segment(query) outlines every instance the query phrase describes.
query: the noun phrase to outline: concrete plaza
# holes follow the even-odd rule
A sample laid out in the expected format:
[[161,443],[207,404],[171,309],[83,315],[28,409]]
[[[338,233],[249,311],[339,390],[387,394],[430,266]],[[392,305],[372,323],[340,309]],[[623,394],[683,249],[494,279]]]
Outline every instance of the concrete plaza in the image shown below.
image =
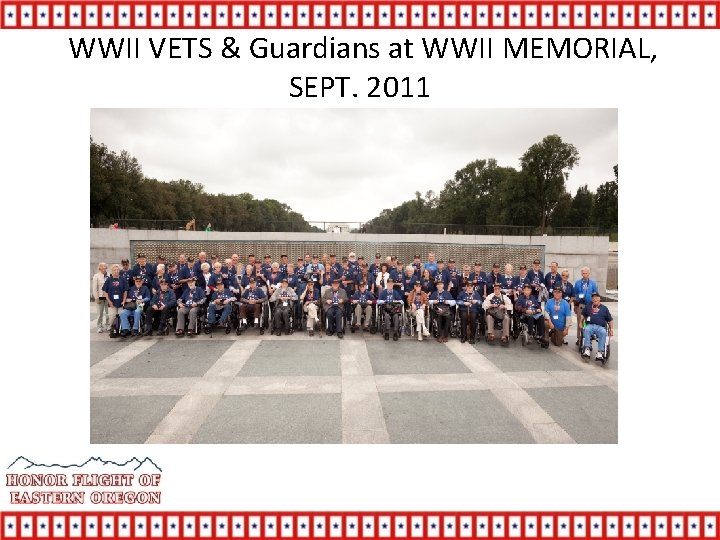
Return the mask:
[[346,333],[345,339],[301,333],[278,337],[250,330],[239,337],[216,330],[212,338],[202,335],[193,339],[171,336],[116,339],[95,332],[95,305],[91,303],[90,346],[91,443],[616,443],[618,438],[618,344],[617,303],[607,303],[615,319],[612,356],[607,365],[582,361],[575,346],[574,330],[569,335],[570,346],[541,349],[536,343],[524,348],[518,339],[505,348],[483,342],[471,345],[452,338],[447,344],[403,336],[398,342],[384,341],[380,335]]

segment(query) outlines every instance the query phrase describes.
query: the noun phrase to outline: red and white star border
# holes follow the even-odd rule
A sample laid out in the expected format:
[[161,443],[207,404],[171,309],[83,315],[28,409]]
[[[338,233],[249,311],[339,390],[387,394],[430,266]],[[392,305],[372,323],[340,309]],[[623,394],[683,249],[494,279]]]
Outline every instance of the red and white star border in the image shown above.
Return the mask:
[[136,512],[132,511],[100,512],[2,512],[0,518],[2,539],[44,538],[83,539],[122,538],[175,538],[318,539],[346,538],[359,539],[534,539],[552,538],[615,539],[643,539],[718,538],[717,528],[720,521],[720,512],[423,512]]
[[54,2],[37,0],[1,2],[0,28],[9,29],[299,29],[567,29],[718,29],[719,2],[665,2],[649,1],[615,2],[527,2],[522,0],[495,2],[482,1],[436,2],[429,0],[420,2],[375,0],[360,2],[350,0],[323,2],[297,0],[273,2],[159,1],[151,2],[137,1],[96,2],[85,0]]

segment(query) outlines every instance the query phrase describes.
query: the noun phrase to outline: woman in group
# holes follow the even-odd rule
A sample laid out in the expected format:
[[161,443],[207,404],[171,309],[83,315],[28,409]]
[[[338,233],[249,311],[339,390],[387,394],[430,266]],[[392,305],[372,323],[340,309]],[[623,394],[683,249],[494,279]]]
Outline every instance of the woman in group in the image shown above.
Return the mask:
[[214,286],[210,285],[212,284],[211,277],[210,264],[204,261],[200,266],[200,272],[197,278],[197,286],[204,290],[206,295],[206,298],[209,304],[209,298],[214,290]]
[[420,281],[422,291],[428,295],[428,296],[432,294],[435,290],[435,282],[433,278],[429,269],[424,269]]
[[102,288],[106,295],[107,301],[109,319],[113,325],[118,314],[125,302],[128,287],[126,278],[121,275],[121,269],[120,265],[114,264],[111,269],[111,276],[107,278]]
[[387,287],[387,282],[391,277],[389,271],[389,264],[385,262],[380,265],[380,270],[377,275],[376,280],[376,290],[379,291],[385,290]]
[[160,291],[160,282],[166,279],[165,274],[165,265],[161,263],[156,266],[156,273],[151,283],[151,292],[153,295]]
[[[103,287],[108,277],[107,270],[107,264],[103,262],[98,264],[97,273],[93,276],[92,285],[93,297],[95,300],[97,311],[97,332],[102,333],[105,328],[109,328],[108,307],[107,297]],[[103,326],[103,314],[105,322]]]

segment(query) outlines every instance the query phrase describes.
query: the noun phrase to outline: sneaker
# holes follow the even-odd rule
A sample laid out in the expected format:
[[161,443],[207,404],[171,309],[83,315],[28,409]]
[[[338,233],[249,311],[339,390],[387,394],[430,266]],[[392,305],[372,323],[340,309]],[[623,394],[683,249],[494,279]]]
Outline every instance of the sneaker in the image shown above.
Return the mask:
[[591,354],[591,349],[587,347],[583,350],[582,356],[586,358],[590,358]]
[[181,330],[177,330],[175,333],[176,337],[182,337],[184,336],[184,332]]
[[426,337],[430,337],[430,335],[431,335],[429,331],[425,329],[423,332],[423,336]]
[[598,361],[602,361],[604,360],[604,356],[601,352],[597,352],[595,360]]
[[423,339],[422,333],[418,332],[420,333],[417,333],[417,337],[418,341],[422,341]]
[[103,333],[103,329],[102,327],[98,327],[97,329],[97,333]]

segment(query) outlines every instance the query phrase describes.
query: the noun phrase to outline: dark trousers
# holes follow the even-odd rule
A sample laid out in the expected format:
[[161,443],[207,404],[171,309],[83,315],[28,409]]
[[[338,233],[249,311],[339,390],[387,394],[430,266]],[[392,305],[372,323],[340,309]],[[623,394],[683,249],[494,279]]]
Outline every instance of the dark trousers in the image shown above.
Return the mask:
[[336,304],[329,307],[326,312],[326,318],[328,322],[328,328],[332,333],[342,331],[343,308]]
[[[461,337],[465,339],[472,338],[474,339],[476,333],[477,323],[477,316],[476,312],[465,309],[466,310],[460,310],[461,330]],[[468,325],[471,327],[468,333]]]
[[274,310],[273,325],[275,329],[285,328],[286,332],[290,330],[290,307],[285,307],[279,306]]
[[150,331],[155,327],[162,331],[165,327],[167,319],[170,313],[170,309],[166,307],[161,310],[150,309],[146,311],[146,322],[145,327],[146,331]]
[[393,313],[385,312],[383,321],[384,333],[389,333],[391,324],[395,332],[399,332],[399,328],[400,314],[398,313]]
[[532,316],[524,316],[526,322],[528,327],[528,332],[530,336],[537,335],[544,339],[545,328],[545,324],[544,317],[540,317],[536,319]]
[[450,320],[451,314],[445,316],[440,316],[436,315],[438,323],[438,337],[448,337],[449,324]]

